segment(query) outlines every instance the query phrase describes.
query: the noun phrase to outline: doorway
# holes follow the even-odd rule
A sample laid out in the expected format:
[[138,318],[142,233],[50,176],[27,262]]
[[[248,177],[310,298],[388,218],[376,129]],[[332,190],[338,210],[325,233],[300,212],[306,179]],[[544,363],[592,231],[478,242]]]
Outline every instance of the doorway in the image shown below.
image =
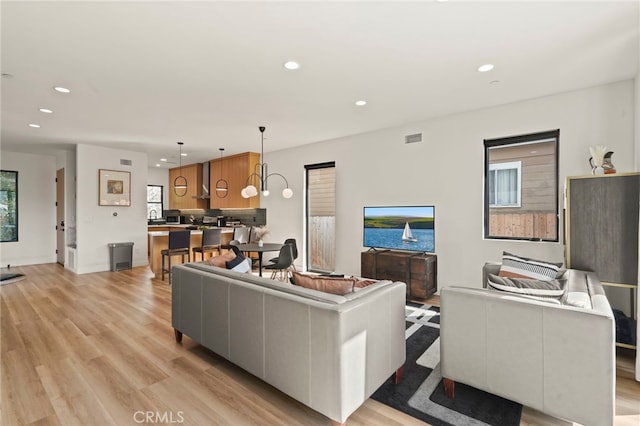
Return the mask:
[[65,177],[64,168],[63,168],[56,171],[56,231],[57,247],[56,251],[57,257],[57,263],[58,263],[64,266],[65,262],[65,236],[64,232],[65,228],[64,218],[65,206],[65,190],[64,192],[65,184]]

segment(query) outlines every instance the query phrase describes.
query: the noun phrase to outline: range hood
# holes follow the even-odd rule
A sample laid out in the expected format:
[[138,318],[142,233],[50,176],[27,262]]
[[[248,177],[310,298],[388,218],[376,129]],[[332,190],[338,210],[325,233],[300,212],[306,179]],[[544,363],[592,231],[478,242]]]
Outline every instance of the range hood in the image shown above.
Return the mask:
[[200,193],[192,198],[197,199],[210,199],[210,193],[209,189],[210,181],[210,163],[205,161],[202,165],[202,185],[200,189]]

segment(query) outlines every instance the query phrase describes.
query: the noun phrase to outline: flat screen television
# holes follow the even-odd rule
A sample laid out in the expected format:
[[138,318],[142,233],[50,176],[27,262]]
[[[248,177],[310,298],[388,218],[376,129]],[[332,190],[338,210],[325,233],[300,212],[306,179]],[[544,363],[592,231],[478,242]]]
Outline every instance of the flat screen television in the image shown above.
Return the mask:
[[435,206],[377,206],[365,207],[363,217],[363,245],[370,248],[393,249],[431,253],[435,253]]

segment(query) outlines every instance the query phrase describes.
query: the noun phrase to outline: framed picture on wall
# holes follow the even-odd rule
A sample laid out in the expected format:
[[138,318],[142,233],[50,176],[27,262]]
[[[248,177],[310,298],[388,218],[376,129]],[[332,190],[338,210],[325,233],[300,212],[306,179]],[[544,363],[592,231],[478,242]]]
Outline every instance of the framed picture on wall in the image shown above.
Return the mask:
[[103,169],[99,169],[99,206],[130,206],[131,202],[130,193],[131,184],[130,179],[130,172]]

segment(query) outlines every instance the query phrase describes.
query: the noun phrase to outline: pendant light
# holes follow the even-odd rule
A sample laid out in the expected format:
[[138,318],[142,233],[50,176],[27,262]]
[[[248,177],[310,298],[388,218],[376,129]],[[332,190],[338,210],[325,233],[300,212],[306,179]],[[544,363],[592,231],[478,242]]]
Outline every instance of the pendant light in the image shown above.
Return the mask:
[[254,183],[259,183],[261,192],[264,197],[269,196],[269,191],[267,187],[268,178],[274,176],[278,176],[284,180],[285,184],[285,189],[283,189],[282,194],[283,198],[288,199],[292,197],[293,193],[292,189],[289,187],[287,179],[281,173],[268,173],[268,166],[264,159],[263,147],[264,141],[264,132],[267,128],[260,125],[259,130],[261,133],[261,155],[260,160],[263,161],[259,164],[256,164],[254,171],[247,179],[245,188],[242,189],[241,194],[243,198],[249,198],[258,195],[258,191]]
[[220,152],[220,179],[216,182],[215,189],[216,196],[219,198],[225,198],[228,194],[228,182],[223,179],[223,156],[224,148],[219,148]]
[[176,142],[179,146],[179,172],[180,172],[179,176],[175,178],[173,183],[175,195],[179,197],[184,197],[187,192],[187,182],[186,178],[182,175],[181,164],[182,152],[182,148],[183,142]]

